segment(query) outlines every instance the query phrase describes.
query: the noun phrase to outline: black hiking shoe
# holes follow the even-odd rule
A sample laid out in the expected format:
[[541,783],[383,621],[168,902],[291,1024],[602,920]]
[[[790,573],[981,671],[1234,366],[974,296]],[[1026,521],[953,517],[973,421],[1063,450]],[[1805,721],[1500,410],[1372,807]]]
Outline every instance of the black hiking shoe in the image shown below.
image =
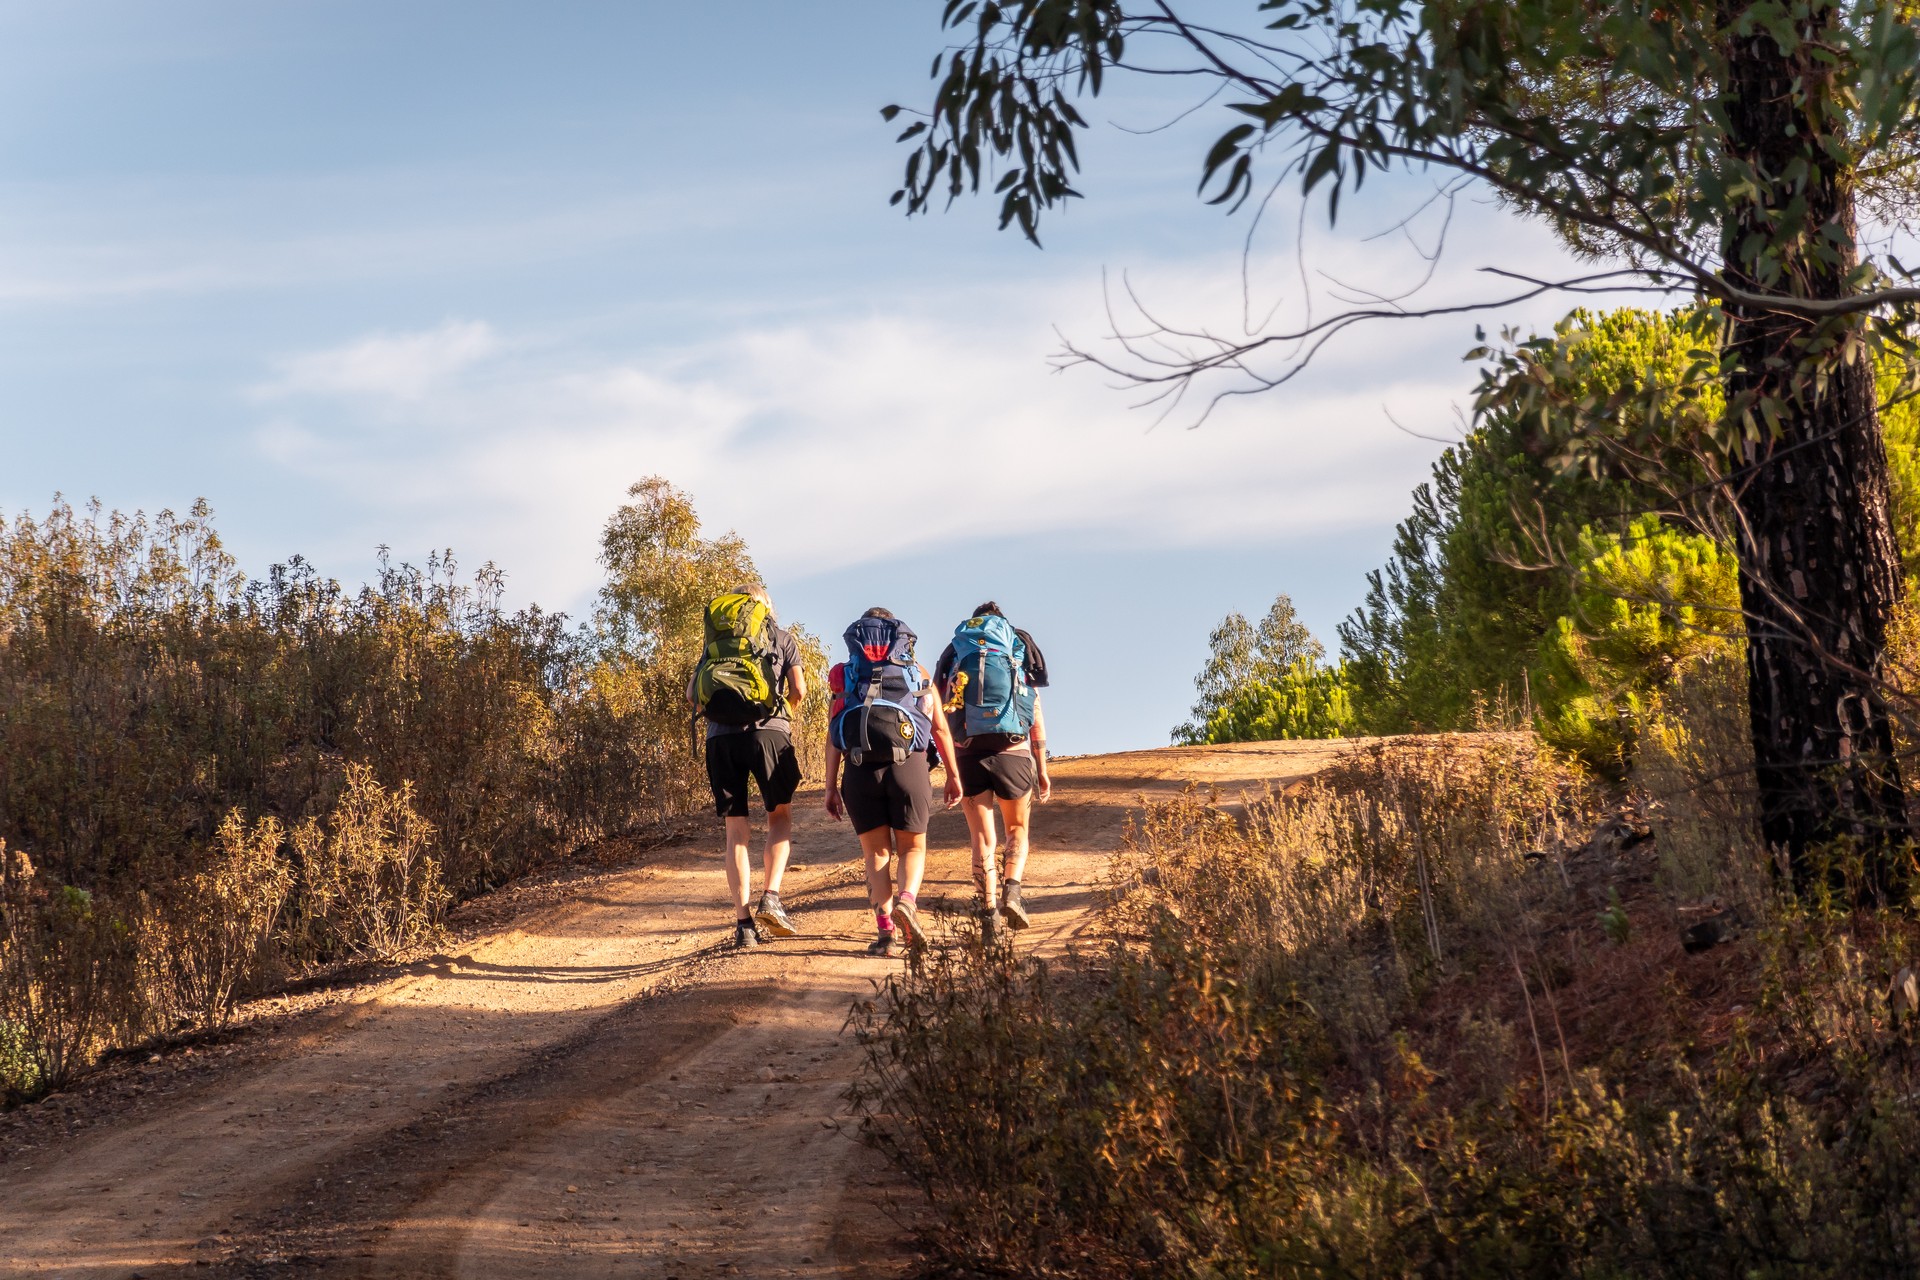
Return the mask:
[[762,940],[754,923],[750,920],[737,920],[732,947],[739,950],[749,949],[759,946]]
[[865,951],[867,955],[882,958],[892,957],[896,953],[895,942],[895,931],[891,930],[879,933],[875,941],[869,944]]
[[1017,931],[1027,929],[1030,923],[1029,915],[1022,898],[1020,882],[1010,880],[1003,882],[1001,900],[999,910],[1010,928]]
[[783,909],[777,893],[764,893],[754,912],[754,921],[760,930],[774,938],[783,938],[796,936],[798,932]]
[[984,948],[991,948],[997,944],[1000,937],[999,920],[995,911],[990,909],[978,912],[981,941]]
[[925,943],[926,939],[917,916],[916,903],[911,899],[902,898],[895,901],[891,913],[902,940],[909,948],[917,949]]

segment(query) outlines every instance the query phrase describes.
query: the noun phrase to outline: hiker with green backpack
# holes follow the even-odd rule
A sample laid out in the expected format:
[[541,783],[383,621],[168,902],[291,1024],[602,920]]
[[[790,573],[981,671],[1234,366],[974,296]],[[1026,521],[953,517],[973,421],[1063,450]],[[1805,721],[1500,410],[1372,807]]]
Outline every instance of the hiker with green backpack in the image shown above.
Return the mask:
[[[1044,802],[1052,793],[1046,754],[1046,730],[1038,690],[1048,683],[1045,659],[1029,634],[1012,626],[996,602],[986,601],[955,629],[953,641],[939,657],[934,673],[958,753],[948,757],[961,782],[971,841],[982,941],[995,941],[1002,917],[1010,929],[1023,930],[1031,923],[1021,885],[1028,856],[1031,807],[1035,797]],[[1004,876],[996,882],[996,809],[1006,828]]]
[[[802,661],[795,638],[777,624],[768,594],[760,584],[747,584],[714,598],[705,609],[703,652],[687,691],[696,729],[701,718],[706,719],[705,762],[717,813],[725,819],[726,873],[734,909],[736,948],[752,947],[762,941],[761,932],[787,938],[798,932],[780,903],[779,888],[791,851],[791,802],[802,776],[791,738],[792,719],[806,695]],[[768,818],[764,891],[751,912],[749,781],[758,788]]]

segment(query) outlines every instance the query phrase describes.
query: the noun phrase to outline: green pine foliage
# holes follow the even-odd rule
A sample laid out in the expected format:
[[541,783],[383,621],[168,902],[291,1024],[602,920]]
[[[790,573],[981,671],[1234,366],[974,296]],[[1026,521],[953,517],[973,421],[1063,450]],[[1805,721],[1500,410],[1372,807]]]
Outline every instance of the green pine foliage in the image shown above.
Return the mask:
[[1199,741],[1208,744],[1291,739],[1319,739],[1351,736],[1355,722],[1344,662],[1329,666],[1304,656],[1277,677],[1253,681],[1237,689],[1231,698],[1208,718]]
[[1345,662],[1326,665],[1324,647],[1299,620],[1290,597],[1282,592],[1257,627],[1237,612],[1231,613],[1211,632],[1209,659],[1194,682],[1199,695],[1190,721],[1174,729],[1174,742],[1189,745],[1286,739],[1311,739],[1350,736],[1356,720]]
[[1527,704],[1541,641],[1574,611],[1574,578],[1557,567],[1590,526],[1620,525],[1661,505],[1661,492],[1626,469],[1566,447],[1574,431],[1509,392],[1547,363],[1561,386],[1582,387],[1640,433],[1662,430],[1699,399],[1696,352],[1716,334],[1717,318],[1709,311],[1689,309],[1668,314],[1623,309],[1602,316],[1578,310],[1557,325],[1553,337],[1495,365],[1479,392],[1482,410],[1477,427],[1435,463],[1432,480],[1413,494],[1413,512],[1399,526],[1390,563],[1370,576],[1364,605],[1339,628],[1360,728],[1380,733],[1468,728],[1487,701]]
[[1673,528],[1654,516],[1642,516],[1623,535],[1584,529],[1579,539],[1580,561],[1568,614],[1559,617],[1542,642],[1532,684],[1539,697],[1538,726],[1548,741],[1579,756],[1607,775],[1622,776],[1626,770],[1634,726],[1643,718],[1650,696],[1704,658],[1722,654],[1738,643],[1741,621],[1737,568],[1732,553],[1712,540]]

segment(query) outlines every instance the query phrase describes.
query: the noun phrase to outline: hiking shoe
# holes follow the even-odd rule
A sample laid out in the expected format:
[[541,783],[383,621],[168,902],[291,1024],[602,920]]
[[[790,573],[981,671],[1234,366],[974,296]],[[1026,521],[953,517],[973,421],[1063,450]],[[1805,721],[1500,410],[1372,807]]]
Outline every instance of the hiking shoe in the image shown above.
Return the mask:
[[880,932],[875,941],[869,944],[865,951],[867,955],[882,958],[892,957],[896,953],[895,944],[895,931]]
[[773,937],[780,938],[796,936],[797,930],[783,909],[777,893],[765,893],[754,911],[754,921],[760,930]]
[[916,904],[912,899],[900,898],[895,901],[891,913],[896,926],[896,930],[901,936],[903,942],[910,948],[918,948],[927,940],[918,920]]
[[992,948],[999,940],[1000,933],[998,916],[992,909],[978,912],[981,940],[983,947]]
[[1014,881],[1003,882],[1001,899],[999,910],[1010,928],[1017,931],[1027,929],[1030,923],[1029,914],[1023,902],[1020,883]]
[[762,940],[753,922],[749,920],[737,921],[733,943],[734,949],[751,949],[761,944]]

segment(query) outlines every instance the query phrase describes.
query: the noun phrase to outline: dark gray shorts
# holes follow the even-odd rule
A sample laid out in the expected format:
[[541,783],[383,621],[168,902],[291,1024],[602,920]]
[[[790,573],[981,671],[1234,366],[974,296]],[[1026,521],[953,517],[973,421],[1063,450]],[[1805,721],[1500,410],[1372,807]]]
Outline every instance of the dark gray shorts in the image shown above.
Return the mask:
[[958,755],[957,770],[964,796],[975,797],[990,791],[1001,800],[1017,800],[1033,791],[1037,777],[1035,760],[1031,752],[1006,752],[984,755],[971,755],[961,751]]
[[749,779],[758,786],[764,807],[769,810],[791,802],[801,780],[801,772],[789,733],[780,730],[754,729],[709,737],[706,744],[706,767],[718,815],[725,817],[747,817],[749,812]]
[[842,803],[857,836],[884,827],[911,833],[926,833],[932,812],[932,796],[927,753],[920,750],[901,763],[845,764],[841,785]]

